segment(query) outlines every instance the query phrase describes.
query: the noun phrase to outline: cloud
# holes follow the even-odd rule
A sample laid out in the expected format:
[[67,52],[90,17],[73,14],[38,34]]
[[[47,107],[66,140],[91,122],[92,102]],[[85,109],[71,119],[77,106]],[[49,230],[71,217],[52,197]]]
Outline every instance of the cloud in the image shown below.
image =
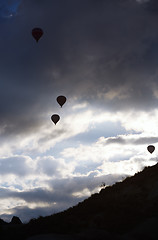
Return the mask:
[[139,3],[145,3],[151,1],[149,0],[135,0]]
[[[117,181],[121,181],[126,175],[131,175],[140,170],[145,166],[155,164],[157,161],[154,152],[151,156],[144,147],[147,139],[140,136],[130,134],[132,135],[122,136],[118,137],[117,142],[108,142],[112,138],[101,138],[95,143],[90,146],[80,146],[77,148],[65,149],[63,152],[63,158],[57,159],[51,156],[38,157],[35,159],[27,159],[27,157],[22,158],[26,161],[25,171],[30,165],[32,169],[31,175],[29,171],[24,172],[24,178],[18,172],[21,167],[16,165],[17,174],[15,169],[11,169],[9,172],[14,174],[14,178],[7,177],[8,172],[4,173],[4,177],[0,179],[1,183],[6,185],[1,190],[0,198],[3,203],[1,210],[1,216],[9,220],[12,215],[17,215],[22,218],[22,221],[28,221],[32,217],[37,217],[41,215],[45,216],[63,210],[76,204],[94,193],[99,191],[103,181],[107,185],[111,185]],[[128,144],[121,145],[120,138],[124,139]],[[133,141],[143,144],[139,150],[140,145],[134,145]],[[20,158],[15,158],[15,162],[19,163]],[[11,161],[10,158],[4,160]],[[30,212],[32,208],[32,215]]]
[[0,159],[0,174],[3,175],[13,174],[18,176],[23,177],[32,173],[32,166],[31,168],[30,164],[32,161],[32,159],[30,157],[26,156],[14,156],[10,157],[5,157]]
[[137,137],[137,135],[126,135],[128,136],[123,136],[111,137],[106,140],[106,144],[116,144],[114,143],[122,145],[128,144],[131,145],[129,144],[138,145],[142,145],[151,143],[152,144],[157,142],[158,140],[158,138],[156,137]]
[[158,4],[156,0],[147,0],[149,1],[145,1],[147,2],[145,6],[145,9],[152,13],[152,14],[156,14],[157,15],[158,8]]
[[[154,77],[157,66],[156,57],[157,52],[155,43],[157,34],[155,32],[156,23],[152,16],[136,5],[130,5],[128,1],[122,5],[120,1],[115,1],[115,4],[93,1],[88,1],[85,3],[79,1],[75,4],[70,0],[65,3],[63,1],[55,2],[38,3],[35,1],[23,1],[19,9],[21,13],[16,19],[9,24],[5,22],[2,27],[0,43],[5,48],[1,52],[2,59],[0,63],[1,69],[1,103],[0,107],[1,117],[1,128],[5,126],[5,134],[8,135],[12,133],[37,131],[43,122],[41,118],[41,114],[51,109],[55,111],[58,109],[54,100],[60,94],[65,94],[71,100],[75,97],[79,100],[91,102],[94,105],[102,105],[102,108],[106,106],[114,110],[131,108],[148,110],[157,106],[157,100],[153,97],[152,82],[157,85]],[[45,33],[38,45],[35,42],[31,35],[31,30],[37,24],[44,28]]]
[[[80,201],[84,200],[88,196],[100,189],[101,182],[106,182],[107,185],[111,185],[116,181],[122,180],[122,176],[116,174],[112,175],[96,177],[93,174],[86,177],[80,177],[68,178],[64,179],[64,181],[60,179],[55,181],[51,180],[48,183],[52,190],[41,188],[37,188],[27,191],[9,191],[11,190],[1,188],[1,193],[0,197],[3,201],[4,206],[1,209],[1,217],[6,220],[10,222],[11,216],[16,215],[20,217],[22,221],[28,221],[32,218],[42,216],[50,215],[54,213],[68,208],[75,205]],[[15,206],[13,205],[15,200]],[[9,208],[6,207],[9,205]]]
[[[20,3],[16,1],[11,5],[0,6],[0,16],[4,13],[7,6],[7,11],[16,13],[18,8],[18,14],[14,14],[14,18],[0,20],[1,29],[0,46],[1,50],[0,67],[0,169],[1,197],[4,205],[1,213],[5,216],[5,209],[11,214],[16,213],[26,217],[43,214],[64,209],[96,191],[101,182],[105,180],[109,184],[120,179],[125,173],[132,174],[141,169],[146,165],[156,163],[155,153],[157,148],[157,106],[158,102],[157,65],[158,48],[157,43],[157,1],[130,1],[114,0],[100,1],[90,0],[84,1],[64,0],[53,1],[27,0]],[[30,32],[35,27],[40,27],[44,30],[44,34],[37,45]],[[67,101],[61,110],[55,99],[58,95],[63,95],[67,96]],[[60,114],[61,120],[55,127],[50,118],[53,113]],[[154,144],[156,148],[152,156],[146,150],[148,144]],[[57,203],[51,206],[51,202]]]
[[[145,166],[155,164],[157,161],[155,157],[156,151],[152,154],[152,159],[150,154],[147,150],[147,146],[154,143],[154,145],[157,149],[157,137],[147,137],[142,134],[131,135],[130,134],[126,136],[110,137],[108,138],[100,137],[97,142],[87,146],[85,145],[81,145],[75,148],[66,148],[62,153],[63,158],[67,159],[71,159],[75,160],[76,164],[75,172],[82,171],[86,174],[90,173],[90,168],[98,170],[97,176],[104,174],[112,174],[117,173],[119,174],[124,173],[133,174]],[[100,166],[104,166],[103,168]]]
[[37,171],[42,174],[42,173],[46,175],[46,176],[50,176],[51,178],[55,177],[56,178],[63,178],[67,176],[71,176],[73,172],[75,167],[75,163],[71,162],[72,163],[66,163],[63,158],[57,159],[53,158],[55,157],[49,156],[44,156],[46,157],[37,158],[37,162],[36,167]]

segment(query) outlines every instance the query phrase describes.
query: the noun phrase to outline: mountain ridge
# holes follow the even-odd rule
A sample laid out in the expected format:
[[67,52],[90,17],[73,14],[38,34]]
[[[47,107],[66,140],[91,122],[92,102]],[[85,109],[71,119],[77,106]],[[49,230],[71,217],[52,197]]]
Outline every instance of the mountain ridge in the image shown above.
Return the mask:
[[85,229],[90,228],[104,229],[109,232],[120,233],[120,234],[125,233],[133,229],[143,222],[153,217],[158,217],[158,164],[150,167],[145,167],[142,171],[137,173],[133,176],[128,177],[121,182],[117,182],[111,186],[106,187],[99,192],[94,194],[90,197],[79,203],[75,206],[68,209],[60,213],[55,214],[47,217],[40,217],[39,219],[31,220],[29,224],[33,226],[40,225],[42,226],[43,230],[66,233],[69,232],[81,231]]
[[[158,217],[158,163],[156,165],[144,168],[143,171],[137,173],[133,176],[128,177],[122,181],[106,187],[99,192],[92,195],[87,199],[68,209],[62,212],[45,217],[40,217],[37,219],[31,219],[28,224],[23,224],[23,227],[19,226],[18,231],[19,236],[25,236],[48,233],[59,233],[65,234],[80,233],[85,231],[88,229],[95,229],[108,232],[112,234],[127,234],[138,228],[140,232],[140,226],[151,220],[157,223]],[[136,235],[135,239],[139,239],[141,238]]]

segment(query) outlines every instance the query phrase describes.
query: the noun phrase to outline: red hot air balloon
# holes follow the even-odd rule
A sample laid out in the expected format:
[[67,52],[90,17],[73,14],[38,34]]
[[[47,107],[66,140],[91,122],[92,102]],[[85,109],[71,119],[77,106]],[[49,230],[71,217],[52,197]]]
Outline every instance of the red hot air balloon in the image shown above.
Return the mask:
[[56,124],[60,119],[59,115],[55,114],[51,116],[51,120],[54,122],[55,126]]
[[62,107],[66,101],[66,97],[61,95],[59,96],[58,96],[56,100],[57,100],[58,104]]
[[152,154],[154,152],[155,148],[153,145],[149,145],[147,148],[148,151]]
[[43,34],[43,30],[40,28],[35,28],[33,29],[32,30],[32,35],[35,39],[37,43],[38,41],[41,37]]

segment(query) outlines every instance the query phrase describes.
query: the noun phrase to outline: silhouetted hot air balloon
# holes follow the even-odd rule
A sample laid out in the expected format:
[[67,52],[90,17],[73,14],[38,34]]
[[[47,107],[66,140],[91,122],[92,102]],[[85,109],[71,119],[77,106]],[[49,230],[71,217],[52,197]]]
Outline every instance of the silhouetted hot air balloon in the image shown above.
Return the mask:
[[41,37],[43,34],[43,30],[40,28],[35,28],[33,29],[32,30],[32,35],[35,39],[37,43],[38,41]]
[[149,145],[147,148],[147,150],[151,153],[153,153],[155,149],[156,148],[152,145]]
[[62,107],[66,101],[66,97],[61,95],[59,96],[58,96],[56,100],[57,100],[58,104]]
[[60,119],[59,115],[55,114],[51,116],[51,120],[54,122],[55,126],[56,124]]

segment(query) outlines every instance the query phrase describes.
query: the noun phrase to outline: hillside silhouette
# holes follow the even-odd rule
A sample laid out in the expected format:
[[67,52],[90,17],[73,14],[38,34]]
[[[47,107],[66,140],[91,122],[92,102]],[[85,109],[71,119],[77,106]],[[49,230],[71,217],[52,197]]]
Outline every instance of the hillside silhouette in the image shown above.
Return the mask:
[[[158,164],[151,167],[145,167],[143,171],[138,173],[131,177],[127,177],[123,182],[118,182],[111,186],[106,187],[98,193],[94,194],[90,197],[77,205],[59,213],[45,217],[40,217],[37,219],[32,219],[26,224],[20,224],[14,228],[7,225],[7,231],[3,229],[1,232],[5,239],[12,239],[8,237],[13,233],[18,235],[16,239],[24,239],[32,235],[49,233],[72,234],[80,235],[80,239],[97,239],[97,231],[102,232],[100,239],[104,239],[104,233],[109,235],[108,239],[132,239],[157,239],[158,233]],[[83,232],[90,231],[95,231],[91,238],[81,237]],[[111,235],[121,237],[119,238],[110,238]]]

